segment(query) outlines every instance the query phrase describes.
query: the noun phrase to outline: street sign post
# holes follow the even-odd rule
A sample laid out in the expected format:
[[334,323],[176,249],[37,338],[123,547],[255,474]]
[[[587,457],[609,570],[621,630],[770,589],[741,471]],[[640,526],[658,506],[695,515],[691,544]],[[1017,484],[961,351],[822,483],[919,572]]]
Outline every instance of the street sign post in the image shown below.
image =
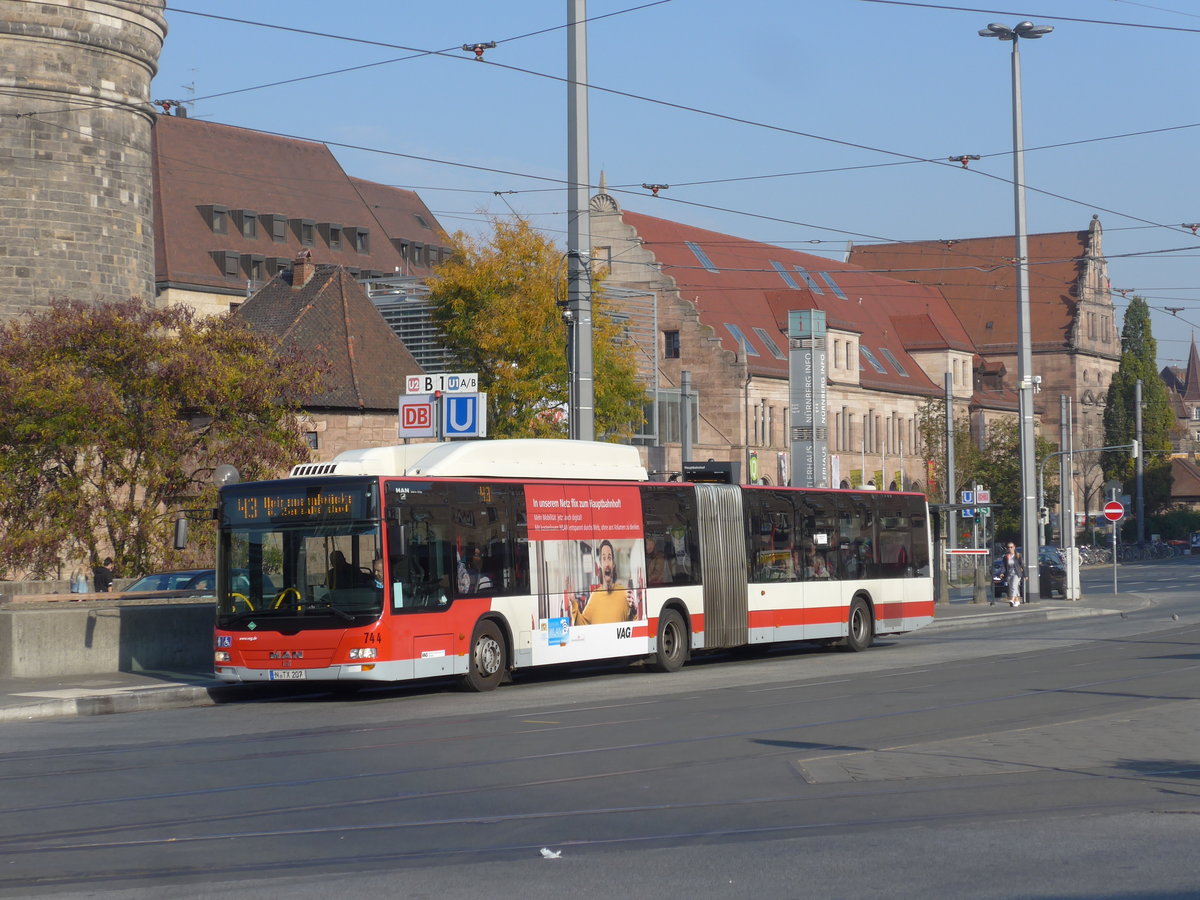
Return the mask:
[[1117,530],[1116,523],[1124,516],[1124,507],[1118,500],[1111,500],[1105,504],[1103,511],[1105,518],[1113,525],[1112,540],[1113,589],[1114,596],[1117,592]]

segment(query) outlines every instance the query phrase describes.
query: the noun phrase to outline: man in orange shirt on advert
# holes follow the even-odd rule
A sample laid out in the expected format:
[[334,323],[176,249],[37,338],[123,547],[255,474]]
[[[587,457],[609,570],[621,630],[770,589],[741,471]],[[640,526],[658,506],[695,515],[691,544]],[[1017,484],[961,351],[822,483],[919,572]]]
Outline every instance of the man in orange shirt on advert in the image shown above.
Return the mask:
[[604,540],[599,544],[598,558],[601,580],[600,584],[591,594],[584,608],[580,610],[573,599],[571,604],[572,624],[581,625],[601,624],[631,621],[636,615],[636,610],[630,599],[627,589],[617,584],[615,552],[610,541]]

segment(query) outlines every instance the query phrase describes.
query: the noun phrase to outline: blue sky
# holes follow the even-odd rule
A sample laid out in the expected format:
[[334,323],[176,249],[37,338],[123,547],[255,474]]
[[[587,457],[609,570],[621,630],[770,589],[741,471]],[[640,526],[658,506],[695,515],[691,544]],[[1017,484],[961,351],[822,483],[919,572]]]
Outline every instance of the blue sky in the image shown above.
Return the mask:
[[[1052,24],[1053,35],[1021,43],[1029,232],[1082,231],[1099,214],[1113,285],[1148,299],[1161,364],[1182,365],[1200,321],[1200,238],[1180,224],[1200,221],[1195,169],[1200,143],[1199,80],[1190,66],[1200,47],[1200,12],[1190,0],[1040,0],[1034,5],[962,6],[846,0],[589,0],[590,157],[593,183],[603,169],[610,189],[628,209],[841,259],[847,243],[990,236],[1013,233],[1010,44],[976,36],[988,22]],[[566,0],[440,0],[436,4],[370,0],[339,4],[284,0],[170,0],[168,34],[152,96],[196,101],[190,114],[214,121],[367,149],[331,148],[350,174],[418,191],[446,228],[479,231],[487,216],[519,213],[553,234],[565,231],[566,117]],[[495,40],[481,65],[460,45]],[[983,156],[965,172],[945,158],[962,154]],[[656,200],[639,187],[646,182],[673,185]]]

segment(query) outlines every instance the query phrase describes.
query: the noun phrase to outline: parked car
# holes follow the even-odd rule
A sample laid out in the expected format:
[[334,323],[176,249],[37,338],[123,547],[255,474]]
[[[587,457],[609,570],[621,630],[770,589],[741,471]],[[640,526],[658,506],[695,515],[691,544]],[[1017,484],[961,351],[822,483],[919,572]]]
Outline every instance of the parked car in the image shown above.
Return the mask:
[[[190,591],[196,596],[211,596],[215,594],[215,568],[165,572],[143,576],[128,587],[122,593],[144,592]],[[232,569],[234,590],[241,591],[247,588],[239,586],[239,577],[241,585],[249,585],[247,569]],[[263,587],[265,591],[273,594],[276,590],[271,579],[263,574]]]
[[198,594],[213,594],[215,590],[215,570],[211,568],[163,572],[143,576],[124,589],[123,593],[179,591],[194,591]]
[[[1042,598],[1050,598],[1056,592],[1061,596],[1065,596],[1066,573],[1060,549],[1052,546],[1042,546],[1039,551],[1039,593]],[[994,560],[992,574],[993,596],[997,598],[1004,597],[1007,592],[1004,576],[1004,563],[1002,555]]]

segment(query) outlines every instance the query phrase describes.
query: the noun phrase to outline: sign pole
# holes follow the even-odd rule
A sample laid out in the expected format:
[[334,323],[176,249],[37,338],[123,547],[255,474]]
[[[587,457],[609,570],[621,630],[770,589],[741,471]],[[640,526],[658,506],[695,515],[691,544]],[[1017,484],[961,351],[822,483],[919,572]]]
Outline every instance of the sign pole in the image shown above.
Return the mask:
[[1112,545],[1112,562],[1113,592],[1115,596],[1117,592],[1117,524],[1124,515],[1124,507],[1116,498],[1116,489],[1115,486],[1112,490],[1112,499],[1104,506],[1104,514],[1112,529],[1111,541]]

